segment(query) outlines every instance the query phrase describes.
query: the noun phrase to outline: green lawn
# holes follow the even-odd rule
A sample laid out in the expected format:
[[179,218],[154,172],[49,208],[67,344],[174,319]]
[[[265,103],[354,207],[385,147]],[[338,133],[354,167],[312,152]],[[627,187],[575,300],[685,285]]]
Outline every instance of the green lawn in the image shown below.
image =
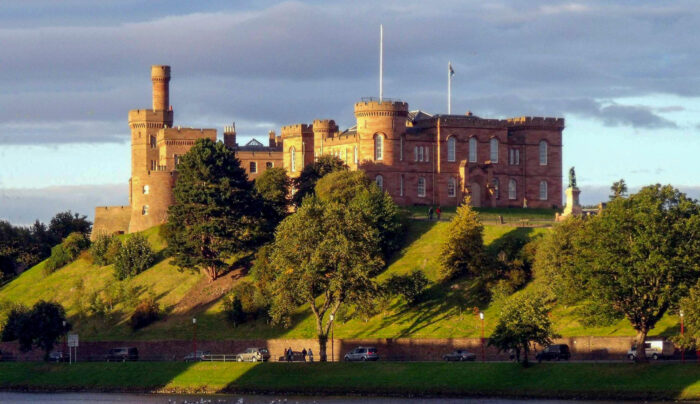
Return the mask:
[[273,392],[319,394],[452,395],[463,396],[619,399],[652,399],[685,400],[700,399],[700,367],[694,364],[654,364],[648,365],[620,364],[562,363],[540,364],[527,368],[510,363],[383,362],[373,363],[322,363],[308,364],[266,363],[262,364],[240,363],[213,363],[136,362],[132,363],[96,363],[58,364],[30,363],[0,363],[0,389],[124,391],[216,393],[233,392]]
[[[560,211],[554,209],[512,208],[472,208],[479,213],[479,217],[484,223],[496,222],[500,215],[506,223],[520,223],[524,221],[529,221],[535,223],[543,223],[547,222],[551,224],[555,217],[555,213]],[[411,206],[405,208],[410,217],[418,219],[427,219],[429,206]],[[442,212],[441,219],[446,220],[450,220],[454,215],[456,211],[456,207],[441,207]]]

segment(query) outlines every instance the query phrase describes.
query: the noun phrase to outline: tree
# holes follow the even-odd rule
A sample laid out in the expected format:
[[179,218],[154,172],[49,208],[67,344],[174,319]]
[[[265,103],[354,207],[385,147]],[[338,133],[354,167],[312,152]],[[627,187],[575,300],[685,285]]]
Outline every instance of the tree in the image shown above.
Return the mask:
[[449,279],[462,275],[479,275],[484,265],[483,226],[479,220],[477,213],[470,207],[470,200],[467,195],[462,205],[457,208],[456,214],[449,225],[447,238],[442,247],[439,258],[443,277]]
[[178,167],[178,179],[174,189],[175,203],[169,208],[166,238],[174,262],[178,267],[192,269],[203,268],[211,280],[216,280],[228,266],[227,262],[237,253],[246,252],[265,239],[265,225],[262,219],[261,202],[256,196],[244,170],[232,151],[219,142],[215,143],[207,138],[198,141],[183,157]]
[[507,299],[501,310],[499,320],[496,327],[489,340],[488,345],[497,347],[499,351],[506,351],[513,350],[517,361],[520,362],[520,355],[523,354],[523,365],[528,366],[528,355],[533,343],[543,346],[551,344],[555,336],[548,315],[549,307],[542,296],[527,294],[520,294]]
[[264,202],[268,218],[273,230],[288,213],[290,205],[289,192],[290,194],[291,181],[287,175],[285,169],[280,167],[275,167],[266,170],[255,180],[254,185],[255,189]]
[[[637,332],[636,341],[638,352],[644,352],[644,344],[647,334],[671,307],[675,307],[680,299],[688,293],[689,286],[696,284],[700,276],[700,207],[698,203],[670,186],[657,185],[645,187],[628,198],[617,198],[610,202],[604,212],[588,221],[575,247],[578,251],[574,265],[566,275],[571,277],[578,290],[587,293],[591,301],[598,302],[601,309],[611,309],[625,316]],[[637,360],[646,361],[646,356],[640,355]]]
[[51,255],[45,264],[44,271],[47,275],[64,266],[76,260],[82,251],[86,249],[90,246],[90,241],[84,233],[74,232],[65,237],[62,242],[51,249]]
[[698,343],[700,340],[700,282],[692,288],[687,296],[681,299],[679,305],[684,315],[684,327],[685,325],[684,335],[679,335],[674,339],[674,343],[682,349],[693,349],[698,347]]
[[88,221],[86,216],[82,216],[77,213],[74,214],[70,211],[61,212],[57,214],[51,219],[48,230],[53,240],[54,245],[59,243],[70,234],[76,232],[84,234],[89,234],[91,229],[92,223]]
[[149,268],[155,262],[155,256],[147,239],[139,232],[128,237],[116,255],[114,264],[115,278],[122,280],[135,276]]
[[292,200],[295,206],[300,206],[304,198],[314,192],[315,185],[319,179],[332,172],[336,171],[347,170],[348,168],[340,158],[329,155],[322,155],[313,162],[305,166],[299,176],[295,179],[293,183],[295,190]]
[[18,340],[21,352],[26,352],[31,350],[35,347],[44,350],[44,360],[48,360],[49,354],[52,350],[57,340],[70,330],[72,327],[66,320],[65,310],[60,304],[51,302],[38,301],[29,312],[21,309],[14,309],[10,314],[2,334],[2,340],[7,341]]
[[334,202],[323,202],[313,195],[306,198],[296,213],[286,218],[278,228],[272,250],[270,262],[274,272],[274,279],[271,284],[272,292],[271,316],[274,322],[287,322],[291,313],[301,304],[308,304],[315,318],[317,336],[319,341],[321,362],[326,360],[326,344],[332,321],[326,314],[334,316],[342,305],[361,304],[371,299],[378,290],[373,278],[384,265],[378,241],[378,231],[364,221],[364,215],[355,208]]
[[614,182],[610,188],[610,189],[612,193],[610,196],[611,201],[612,200],[621,197],[626,197],[628,192],[628,188],[626,184],[624,179],[620,179],[619,181]]

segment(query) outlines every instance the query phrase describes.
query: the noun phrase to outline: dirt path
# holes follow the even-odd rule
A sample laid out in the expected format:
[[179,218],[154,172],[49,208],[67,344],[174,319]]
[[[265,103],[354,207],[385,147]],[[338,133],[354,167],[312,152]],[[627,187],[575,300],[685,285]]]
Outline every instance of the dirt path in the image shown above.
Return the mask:
[[247,269],[243,267],[239,267],[211,282],[208,276],[203,276],[187,293],[175,306],[172,312],[174,314],[182,314],[206,308],[229,292],[237,281],[247,273]]

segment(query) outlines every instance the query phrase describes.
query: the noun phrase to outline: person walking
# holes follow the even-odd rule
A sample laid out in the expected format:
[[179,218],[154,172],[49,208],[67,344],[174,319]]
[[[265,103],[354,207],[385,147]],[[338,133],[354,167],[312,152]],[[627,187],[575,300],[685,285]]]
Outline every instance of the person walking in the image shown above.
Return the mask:
[[307,352],[305,348],[302,351],[302,357],[304,362],[306,362],[306,360]]
[[309,362],[313,362],[313,353],[311,349],[312,348],[309,348],[308,353],[309,358]]
[[437,222],[438,221],[440,221],[441,217],[441,209],[439,205],[436,209]]
[[432,221],[433,217],[433,213],[434,213],[432,206],[431,206],[428,211],[428,220],[431,221]]
[[287,351],[287,361],[290,362],[293,360],[293,352],[291,347],[289,347]]

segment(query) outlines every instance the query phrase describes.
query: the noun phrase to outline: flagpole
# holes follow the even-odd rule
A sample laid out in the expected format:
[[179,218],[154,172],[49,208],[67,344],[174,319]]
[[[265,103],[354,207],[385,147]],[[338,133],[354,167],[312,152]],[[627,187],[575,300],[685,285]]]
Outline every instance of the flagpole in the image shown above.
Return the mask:
[[447,96],[448,100],[447,107],[448,105],[448,115],[452,114],[451,113],[451,75],[452,77],[451,70],[451,62],[448,62],[448,67],[447,71],[448,75],[448,92]]
[[381,103],[383,99],[383,26],[384,25],[380,24],[380,44],[379,67],[379,102]]

